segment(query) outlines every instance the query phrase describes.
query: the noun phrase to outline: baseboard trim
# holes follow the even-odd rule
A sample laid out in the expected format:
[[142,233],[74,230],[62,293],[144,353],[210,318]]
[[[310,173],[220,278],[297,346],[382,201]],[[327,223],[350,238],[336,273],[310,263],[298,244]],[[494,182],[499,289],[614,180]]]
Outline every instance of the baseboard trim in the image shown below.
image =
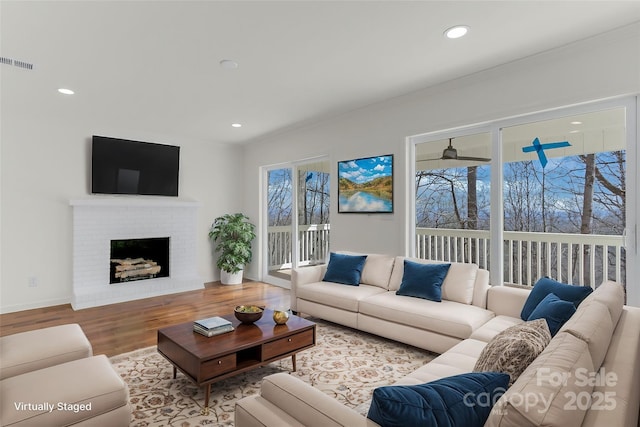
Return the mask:
[[65,298],[59,298],[44,300],[22,304],[18,304],[5,306],[0,306],[0,314],[4,314],[34,309],[44,308],[54,306],[69,304],[71,303],[71,297]]

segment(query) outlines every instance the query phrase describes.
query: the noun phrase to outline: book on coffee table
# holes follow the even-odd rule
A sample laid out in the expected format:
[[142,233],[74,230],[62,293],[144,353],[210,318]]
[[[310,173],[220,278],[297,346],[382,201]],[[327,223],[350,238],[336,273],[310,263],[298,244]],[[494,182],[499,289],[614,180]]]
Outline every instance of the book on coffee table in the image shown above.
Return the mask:
[[234,331],[234,327],[230,324],[225,326],[217,327],[213,329],[207,329],[202,327],[198,324],[194,322],[194,332],[198,333],[207,337],[210,337],[228,332]]
[[194,325],[197,325],[206,330],[213,330],[217,328],[227,327],[233,324],[228,320],[218,316],[214,316],[216,317],[212,317],[198,320],[194,322]]
[[194,331],[202,335],[209,337],[220,334],[232,331],[234,330],[232,323],[228,320],[218,316],[214,316],[209,318],[201,319],[194,322],[193,327]]

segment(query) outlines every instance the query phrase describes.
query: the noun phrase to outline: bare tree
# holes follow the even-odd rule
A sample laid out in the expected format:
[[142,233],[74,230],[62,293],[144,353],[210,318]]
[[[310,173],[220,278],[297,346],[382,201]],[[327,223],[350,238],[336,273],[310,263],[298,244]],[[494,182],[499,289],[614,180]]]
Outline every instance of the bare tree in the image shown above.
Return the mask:
[[622,234],[626,221],[626,157],[624,151],[615,151],[608,153],[599,153],[598,157],[598,161],[595,165],[595,174],[597,185],[595,189],[594,200],[597,203],[606,211],[608,215],[594,215],[594,222],[605,230],[609,230],[616,234]]
[[505,230],[512,231],[527,231],[531,232],[542,231],[544,224],[541,220],[544,202],[543,192],[541,190],[540,181],[536,174],[535,167],[532,161],[505,163],[504,204],[505,219],[504,226]]
[[472,166],[467,168],[467,217],[466,228],[474,230],[478,228],[478,205],[477,182],[477,176],[478,166]]
[[291,225],[291,210],[292,206],[291,193],[291,174],[289,169],[281,169],[276,171],[270,171],[268,180],[269,184],[268,193],[269,226]]
[[329,224],[329,173],[319,172],[300,171],[299,176],[298,195],[299,199],[299,224]]
[[[418,226],[436,228],[477,229],[479,225],[479,219],[480,205],[477,188],[477,166],[467,168],[456,168],[422,171],[416,172],[416,222]],[[484,201],[482,208],[486,211],[485,216],[488,217],[488,201]]]

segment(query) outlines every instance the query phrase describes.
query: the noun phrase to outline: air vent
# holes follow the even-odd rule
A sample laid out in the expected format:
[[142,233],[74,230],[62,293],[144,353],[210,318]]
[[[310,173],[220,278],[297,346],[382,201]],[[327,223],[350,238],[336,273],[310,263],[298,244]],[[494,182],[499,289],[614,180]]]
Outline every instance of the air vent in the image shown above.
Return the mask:
[[0,63],[7,65],[11,65],[20,68],[31,70],[34,68],[34,65],[30,63],[24,61],[16,60],[10,58],[4,57],[0,57]]
[[32,70],[33,68],[33,64],[22,61],[16,60],[14,62],[14,66],[21,68]]

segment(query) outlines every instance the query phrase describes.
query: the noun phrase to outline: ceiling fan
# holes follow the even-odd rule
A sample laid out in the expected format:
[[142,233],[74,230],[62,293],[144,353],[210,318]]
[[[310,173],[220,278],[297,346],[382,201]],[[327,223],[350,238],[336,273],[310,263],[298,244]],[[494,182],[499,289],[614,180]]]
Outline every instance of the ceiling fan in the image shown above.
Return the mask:
[[453,138],[449,138],[449,145],[444,149],[441,157],[433,159],[428,160],[456,160],[469,161],[488,162],[492,160],[490,158],[478,157],[463,156],[459,156],[457,150],[452,146],[452,142]]

